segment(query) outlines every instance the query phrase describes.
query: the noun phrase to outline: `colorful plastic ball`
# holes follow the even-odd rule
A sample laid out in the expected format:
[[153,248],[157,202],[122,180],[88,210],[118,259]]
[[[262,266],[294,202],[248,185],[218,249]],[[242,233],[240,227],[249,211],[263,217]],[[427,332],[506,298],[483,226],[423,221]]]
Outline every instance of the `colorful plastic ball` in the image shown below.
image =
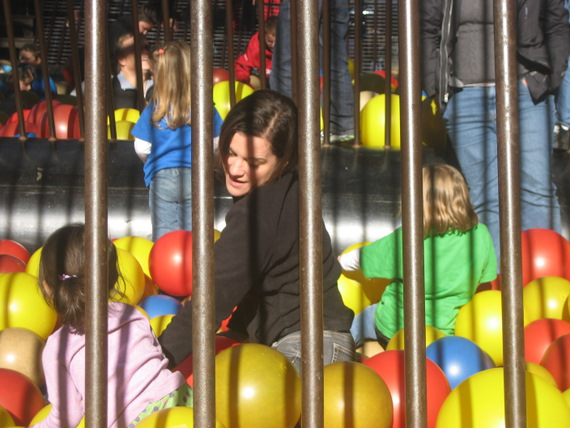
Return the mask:
[[40,388],[36,385],[25,375],[16,371],[4,368],[0,368],[0,405],[9,412],[15,423],[22,426],[28,426],[32,419],[46,404]]
[[[133,123],[133,124],[137,122],[140,117],[140,111],[135,108],[119,108],[114,111],[114,117],[116,122],[125,121]],[[110,121],[108,117],[107,122],[109,125]]]
[[547,382],[558,389],[558,387],[556,380],[552,374],[544,367],[539,364],[534,363],[525,361],[525,370],[531,373],[540,377]]
[[150,319],[165,315],[176,315],[182,307],[182,304],[174,297],[162,294],[159,294],[150,296],[139,302],[139,306],[147,313]]
[[0,254],[4,254],[13,256],[19,259],[24,262],[24,264],[28,263],[31,256],[30,252],[22,245],[15,241],[7,239],[0,239]]
[[460,308],[456,319],[455,330],[455,335],[464,337],[474,342],[482,349],[489,354],[497,366],[502,366],[503,362],[503,345],[502,302],[501,291],[493,290],[487,290],[475,294],[469,302]]
[[[189,386],[193,387],[193,354],[190,354],[184,361],[174,368],[174,371],[180,371],[185,378]],[[225,349],[239,344],[241,343],[229,337],[224,336],[220,335],[215,335],[215,353],[216,355]]]
[[545,318],[536,320],[525,326],[524,331],[525,353],[525,361],[540,364],[544,355],[552,343],[558,338],[570,333],[570,323],[559,319],[549,319]]
[[167,315],[163,315],[155,317],[151,319],[150,320],[150,324],[155,336],[159,337],[166,328],[171,321],[174,316],[175,315],[169,314]]
[[558,338],[550,345],[543,358],[540,364],[548,370],[554,377],[560,390],[563,391],[570,388],[570,334],[567,334]]
[[125,302],[134,305],[139,303],[145,291],[145,276],[141,267],[137,259],[128,252],[117,247],[117,262],[120,275],[116,285],[115,286],[123,295],[126,299]]
[[15,426],[15,424],[14,420],[8,411],[1,406],[0,407],[0,427],[10,427]]
[[[405,428],[405,422],[406,404],[405,399],[405,355],[403,350],[394,350],[380,353],[369,358],[362,363],[374,370],[384,380],[390,391],[393,407],[393,419],[392,428]],[[438,413],[442,405],[451,391],[450,385],[443,371],[432,361],[426,358],[426,383],[427,391],[426,395],[427,399],[427,424],[428,428],[434,428],[436,423]]]
[[566,309],[567,300],[570,293],[570,281],[564,278],[553,276],[548,276],[535,279],[529,282],[523,289],[523,301],[527,322],[531,322],[540,319],[544,318],[563,319],[563,314]]
[[0,330],[11,327],[19,327],[26,328],[36,333],[44,340],[53,332],[57,321],[57,313],[45,302],[36,277],[22,272],[0,274]]
[[523,231],[521,235],[522,271],[522,276],[523,286],[535,279],[548,276],[555,276],[564,278],[570,281],[570,243],[563,236],[552,230],[536,228]]
[[[505,427],[505,401],[504,372],[503,368],[493,368],[475,374],[467,379],[453,390],[441,408],[437,422],[437,428],[478,428]],[[566,404],[561,392],[540,377],[529,372],[525,372],[526,392],[526,414],[527,426],[535,428],[560,428],[567,427],[570,420],[570,409]]]
[[324,425],[328,428],[364,428],[373,426],[379,428],[390,428],[392,424],[392,402],[389,389],[380,376],[370,368],[362,364],[354,362],[337,362],[324,367],[323,373],[324,385]]
[[[115,126],[116,138],[117,140],[126,141],[132,141],[135,139],[131,133],[135,123],[125,120],[115,122]],[[107,138],[112,140],[112,132],[111,123],[107,127]]]
[[39,276],[39,272],[41,257],[42,247],[41,247],[36,250],[36,251],[32,253],[26,265],[26,269],[25,272],[37,278]]
[[149,261],[150,253],[154,245],[154,242],[146,238],[135,236],[124,236],[113,241],[116,247],[125,250],[135,257],[146,275],[150,276]]
[[[225,80],[214,84],[213,89],[213,99],[215,107],[223,119],[225,119],[231,108],[230,91],[229,81]],[[254,92],[254,89],[250,86],[242,82],[236,81],[235,84],[235,99],[236,103]]]
[[[51,403],[46,405],[35,415],[29,425],[33,425],[38,423],[45,419],[49,414],[53,406]],[[85,428],[85,417],[83,417],[80,422],[77,426],[76,428]]]
[[227,427],[265,428],[270,420],[271,426],[277,428],[294,427],[301,415],[301,383],[299,375],[292,363],[281,353],[265,345],[248,343],[230,347],[217,354],[215,360],[215,371],[216,419]]
[[[41,124],[41,120],[43,116],[47,111],[47,100],[43,100],[31,108],[30,113],[28,117],[28,121],[33,123],[38,126]],[[52,100],[52,107],[57,105],[61,103],[56,100]]]
[[176,296],[188,296],[192,294],[192,231],[177,230],[168,233],[160,237],[155,243],[150,253],[149,260],[149,268],[152,280],[165,293]]
[[141,301],[146,298],[150,296],[159,294],[159,289],[150,277],[150,276],[145,275],[145,286],[143,294],[141,298]]
[[229,79],[229,71],[223,68],[215,67],[213,69],[213,85],[223,81],[228,81]]
[[360,91],[359,99],[359,103],[360,111],[362,111],[362,110],[367,103],[373,98],[379,94],[380,93],[376,92],[368,90],[369,91]]
[[21,260],[16,257],[6,254],[0,254],[0,273],[23,272],[25,272],[26,268],[26,264]]
[[570,408],[570,388],[563,392],[563,396],[569,408]]
[[42,388],[45,382],[42,361],[42,353],[45,343],[41,337],[32,331],[24,328],[15,327],[11,327],[0,330],[0,368],[5,368],[20,372],[30,378],[38,387]]
[[[386,347],[386,350],[401,350],[405,349],[405,330],[406,329],[402,328],[392,336]],[[442,337],[446,337],[445,333],[433,326],[427,325],[425,327],[426,344],[426,348],[433,342]]]
[[439,339],[428,346],[426,350],[426,356],[437,364],[445,374],[449,382],[452,389],[470,376],[483,370],[496,367],[489,355],[473,342],[468,339],[457,336],[448,336]]
[[[371,99],[364,107],[361,112],[360,119],[361,140],[362,146],[373,149],[382,150],[387,149],[385,142],[385,126],[386,122],[385,105],[385,94],[380,94]],[[390,124],[391,128],[390,137],[390,149],[395,150],[400,150],[400,102],[398,94],[391,94],[391,109]]]
[[[0,128],[0,137],[21,137],[21,132],[20,127],[18,122],[9,122]],[[25,132],[26,137],[31,138],[39,137],[41,133],[40,134],[40,129],[36,124],[29,122],[24,122],[24,126]]]
[[[76,106],[62,103],[54,106],[53,110],[55,129],[55,139],[77,139],[81,138],[81,134],[78,109]],[[40,126],[42,137],[46,138],[50,136],[50,130],[47,112],[41,117]]]

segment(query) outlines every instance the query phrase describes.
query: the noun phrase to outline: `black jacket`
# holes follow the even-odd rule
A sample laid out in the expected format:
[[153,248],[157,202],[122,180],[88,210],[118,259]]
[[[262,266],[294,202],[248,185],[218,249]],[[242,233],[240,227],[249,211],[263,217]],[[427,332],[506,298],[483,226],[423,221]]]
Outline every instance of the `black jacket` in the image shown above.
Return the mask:
[[[235,202],[226,217],[226,225],[215,245],[215,329],[238,307],[228,327],[247,334],[250,342],[270,345],[278,339],[293,332],[300,331],[299,238],[299,182],[294,174],[286,174],[280,180],[263,185]],[[323,222],[322,241],[323,303],[324,329],[336,331],[349,331],[354,313],[343,304],[337,283],[341,268],[332,250],[331,241]],[[175,317],[159,338],[164,351],[170,362],[170,367],[174,367],[183,361],[192,351],[192,304],[190,300]]]
[[[532,97],[535,102],[541,102],[547,94],[551,93],[560,85],[566,69],[570,52],[570,30],[568,22],[568,12],[564,7],[563,0],[517,0],[517,59],[519,66],[527,71],[525,77]],[[473,6],[475,0],[423,0],[421,4],[421,21],[420,28],[422,44],[422,87],[428,96],[437,95],[438,103],[443,110],[453,92],[461,89],[461,82],[454,80],[454,65],[452,59],[459,29],[464,24],[458,16],[457,11],[461,9],[463,1],[467,1]],[[493,45],[486,51],[492,55],[480,61],[492,61]],[[478,0],[481,8],[490,3]]]

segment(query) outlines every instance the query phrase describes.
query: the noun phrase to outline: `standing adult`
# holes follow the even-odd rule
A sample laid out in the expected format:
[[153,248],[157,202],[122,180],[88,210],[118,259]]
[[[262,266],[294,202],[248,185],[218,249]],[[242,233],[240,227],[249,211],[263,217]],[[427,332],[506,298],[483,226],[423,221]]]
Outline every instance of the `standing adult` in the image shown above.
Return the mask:
[[[498,172],[497,157],[497,121],[501,114],[496,108],[493,0],[426,0],[421,3],[422,75],[422,86],[427,95],[435,97],[443,114],[446,127],[463,173],[469,186],[472,202],[481,221],[488,226],[500,261]],[[568,15],[561,0],[516,0],[517,41],[521,211],[522,229],[546,228],[561,232],[560,209],[552,176],[551,160],[552,154],[552,97],[548,97],[560,85],[566,68],[570,47]]]
[[[348,69],[348,60],[346,42],[349,26],[349,5],[347,0],[329,0],[330,16],[330,66],[331,70],[330,115],[331,143],[349,142],[354,140],[354,98],[351,75]],[[292,62],[290,0],[283,0],[281,3],[276,32],[275,44],[272,61],[272,71],[270,77],[270,87],[288,97],[292,97]],[[322,66],[323,37],[322,0],[318,0],[320,33],[319,40],[321,62]]]
[[[212,330],[212,335],[237,306],[228,325],[231,330],[244,336],[251,342],[271,346],[287,356],[297,369],[301,371],[300,294],[299,180],[296,173],[298,154],[297,109],[290,99],[270,90],[258,90],[235,105],[224,121],[220,135],[218,157],[223,170],[226,188],[235,200],[226,217],[226,225],[215,245],[215,325]],[[354,342],[349,331],[354,313],[343,304],[337,283],[342,270],[332,250],[331,241],[323,222],[322,247],[324,346],[324,364],[354,359]],[[192,353],[192,301],[188,301],[158,339],[171,366],[175,367]]]

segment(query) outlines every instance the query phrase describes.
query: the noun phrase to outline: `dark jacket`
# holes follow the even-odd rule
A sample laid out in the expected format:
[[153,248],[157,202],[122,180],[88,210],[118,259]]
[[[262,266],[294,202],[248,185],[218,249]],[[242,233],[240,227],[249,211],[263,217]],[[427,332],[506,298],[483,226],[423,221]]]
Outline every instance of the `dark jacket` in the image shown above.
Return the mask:
[[[278,180],[264,185],[234,202],[226,217],[226,225],[215,245],[215,329],[238,307],[228,327],[247,334],[250,342],[270,345],[279,338],[300,330],[299,213],[299,181],[293,174],[287,174]],[[332,250],[331,241],[323,222],[322,245],[323,303],[324,329],[336,331],[349,331],[354,313],[344,305],[337,284],[341,268]],[[171,367],[178,366],[192,351],[191,333],[192,323],[192,303],[190,300],[173,319],[159,339]]]
[[[519,64],[519,76],[522,69],[534,102],[540,102],[560,85],[566,69],[570,50],[570,29],[568,25],[568,12],[564,7],[562,0],[517,0],[517,60]],[[462,22],[459,11],[463,11],[465,5],[491,8],[487,14],[492,13],[492,2],[483,0],[422,0],[421,5],[421,21],[420,28],[422,44],[422,88],[428,96],[437,95],[437,102],[443,110],[454,91],[461,90],[463,82],[455,76],[453,57],[466,58],[470,55],[488,63],[494,69],[493,44],[489,43],[477,52],[454,52],[458,38],[466,33],[467,26],[473,26],[473,22]],[[484,21],[474,30],[477,37],[477,31],[492,30],[492,25]],[[478,83],[494,83],[494,72],[487,81]]]

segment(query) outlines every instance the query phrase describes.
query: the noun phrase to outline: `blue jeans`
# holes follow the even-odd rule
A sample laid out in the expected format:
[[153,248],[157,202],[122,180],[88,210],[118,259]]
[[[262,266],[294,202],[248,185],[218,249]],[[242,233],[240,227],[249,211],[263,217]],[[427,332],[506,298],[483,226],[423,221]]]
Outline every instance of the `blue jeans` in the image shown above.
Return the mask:
[[[330,0],[330,20],[331,24],[330,37],[331,50],[330,63],[331,71],[330,114],[331,134],[352,134],[354,130],[354,97],[351,78],[348,68],[346,41],[348,31],[349,13],[348,0]],[[272,60],[272,69],[269,80],[270,88],[288,97],[292,97],[292,74],[290,24],[290,0],[281,0],[276,31],[276,40]],[[323,47],[322,20],[320,26],[319,44],[321,52]],[[319,0],[319,12],[322,8],[322,0]]]
[[[336,362],[345,361],[355,361],[356,356],[354,340],[349,332],[338,332],[325,330],[323,334],[324,345],[323,346],[323,363],[325,366]],[[272,344],[272,348],[277,350],[289,359],[301,375],[301,332],[294,332],[283,337]]]
[[565,74],[562,82],[557,92],[556,99],[556,123],[564,125],[570,128],[570,70],[567,70]]
[[377,303],[364,308],[360,313],[355,315],[350,331],[354,339],[356,347],[357,348],[363,345],[366,340],[377,340],[377,335],[375,329],[375,314],[377,306]]
[[[491,234],[498,260],[500,260],[498,174],[497,163],[497,132],[496,91],[495,86],[467,87],[453,95],[443,115],[447,130],[470,191],[471,200],[481,222],[487,225]],[[551,160],[553,138],[550,117],[552,110],[552,98],[535,105],[525,84],[521,81],[518,86],[520,157],[521,226],[523,230],[534,228],[545,228],[561,232],[560,209],[553,180]]]
[[192,231],[192,213],[191,168],[180,167],[182,168],[169,168],[160,170],[156,172],[151,182],[149,190],[149,204],[151,216],[152,232],[153,241],[155,241],[163,235],[169,232],[182,229]]

